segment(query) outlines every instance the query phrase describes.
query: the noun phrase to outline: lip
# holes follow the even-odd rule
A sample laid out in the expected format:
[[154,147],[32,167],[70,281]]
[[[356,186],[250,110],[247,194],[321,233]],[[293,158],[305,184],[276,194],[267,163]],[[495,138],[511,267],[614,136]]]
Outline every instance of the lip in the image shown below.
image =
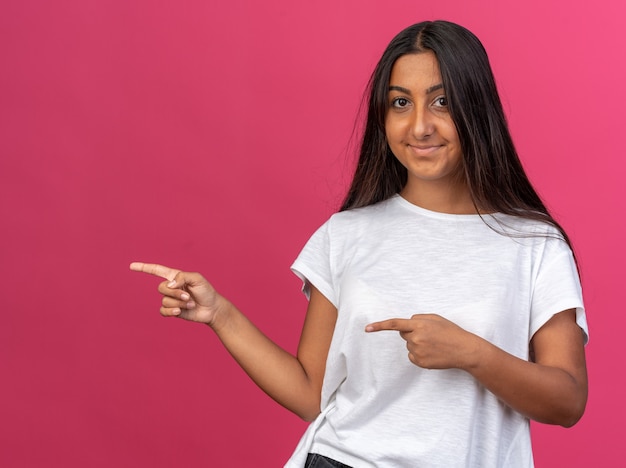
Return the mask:
[[436,151],[442,147],[442,145],[408,145],[416,156],[429,156]]

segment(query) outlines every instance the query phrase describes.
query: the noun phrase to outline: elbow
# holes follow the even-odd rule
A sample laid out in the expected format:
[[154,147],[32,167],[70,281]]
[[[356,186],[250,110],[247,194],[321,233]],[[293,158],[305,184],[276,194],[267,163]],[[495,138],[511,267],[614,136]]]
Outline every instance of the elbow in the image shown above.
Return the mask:
[[577,424],[582,417],[585,411],[587,400],[587,394],[586,389],[580,392],[574,400],[570,400],[569,404],[562,406],[559,412],[554,415],[554,420],[550,423],[557,425],[559,425],[565,428],[570,428]]
[[572,417],[572,418],[567,419],[559,423],[559,425],[565,428],[570,428],[574,426],[581,418],[582,414],[581,415]]
[[586,405],[586,398],[585,400],[573,406],[570,410],[558,423],[561,426],[565,428],[570,428],[577,424],[582,417],[584,413]]
[[576,399],[570,406],[569,418],[567,418],[562,426],[566,428],[573,427],[582,417],[585,411],[588,397],[588,388],[586,384],[580,388]]
[[294,397],[288,402],[279,402],[286,408],[303,420],[307,422],[312,422],[318,417],[321,412],[321,388],[313,385],[298,392],[294,392]]
[[585,378],[582,382],[578,384],[568,392],[563,392],[559,400],[560,404],[560,410],[557,414],[557,420],[552,423],[557,424],[565,428],[570,428],[577,424],[584,414],[586,407],[588,396],[588,390],[587,379]]
[[583,388],[570,393],[561,392],[553,398],[543,403],[543,409],[539,411],[534,416],[528,416],[532,419],[543,424],[556,425],[566,428],[570,428],[577,424],[584,414],[587,401],[587,389]]
[[310,423],[314,421],[319,415],[321,411],[320,412],[319,408],[316,410],[298,412],[297,415],[303,420]]
[[552,411],[551,414],[547,414],[542,417],[531,418],[538,422],[550,425],[557,425],[566,428],[571,428],[581,419],[584,413],[584,406],[582,409],[576,408],[562,408],[558,411]]
[[570,428],[574,426],[578,421],[580,418],[576,419],[575,419],[568,421],[567,421],[560,425],[565,428]]
[[306,422],[309,423],[313,422],[316,419],[317,415],[313,416],[309,415],[300,415],[301,419]]
[[321,412],[321,399],[317,397],[317,393],[314,397],[309,399],[305,398],[300,398],[295,406],[288,407],[291,411],[303,420],[307,422],[312,422],[318,417]]

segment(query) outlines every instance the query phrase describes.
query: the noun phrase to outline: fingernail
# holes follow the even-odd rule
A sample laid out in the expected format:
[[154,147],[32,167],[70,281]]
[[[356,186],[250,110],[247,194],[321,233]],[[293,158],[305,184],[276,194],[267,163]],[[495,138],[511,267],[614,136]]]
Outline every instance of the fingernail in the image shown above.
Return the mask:
[[189,301],[186,305],[187,310],[188,309],[191,309],[195,307],[195,302],[193,301]]
[[371,325],[369,325],[365,327],[365,331],[367,332],[371,332],[375,330],[374,329]]
[[186,301],[190,299],[190,298],[189,294],[185,293],[182,293],[181,296],[181,300],[182,300]]
[[173,280],[171,281],[166,285],[171,288],[172,287],[176,285],[176,281]]
[[175,309],[173,309],[172,312],[173,315],[179,315],[181,312],[181,310],[177,308]]

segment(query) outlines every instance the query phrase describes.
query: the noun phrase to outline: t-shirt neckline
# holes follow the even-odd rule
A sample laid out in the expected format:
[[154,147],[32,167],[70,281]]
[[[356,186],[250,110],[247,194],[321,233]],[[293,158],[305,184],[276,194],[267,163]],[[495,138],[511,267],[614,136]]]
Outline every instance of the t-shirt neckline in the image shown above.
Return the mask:
[[482,218],[486,216],[490,217],[494,215],[464,214],[456,214],[432,211],[414,204],[403,198],[400,194],[396,194],[391,199],[392,201],[406,209],[407,209],[421,215],[433,218],[445,220],[464,221],[473,221],[480,220],[482,223]]

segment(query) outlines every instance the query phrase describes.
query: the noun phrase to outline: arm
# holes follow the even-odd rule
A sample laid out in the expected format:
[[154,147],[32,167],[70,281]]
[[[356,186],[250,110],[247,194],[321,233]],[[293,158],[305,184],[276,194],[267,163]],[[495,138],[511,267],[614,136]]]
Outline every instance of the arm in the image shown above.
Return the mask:
[[530,345],[534,352],[535,360],[531,362],[515,357],[474,334],[467,332],[449,321],[437,315],[416,315],[409,319],[393,319],[368,325],[365,331],[397,330],[407,342],[410,360],[418,366],[431,369],[459,368],[468,372],[484,386],[513,409],[536,421],[569,427],[575,424],[583,414],[587,398],[587,377],[582,332],[576,323],[574,310],[568,310],[557,314],[535,333]]
[[181,318],[207,324],[213,329],[231,355],[260,388],[280,404],[306,420],[313,420],[320,412],[321,390],[327,356],[336,320],[337,310],[316,288],[311,287],[311,295],[296,357],[275,344],[256,327],[229,301],[218,293],[200,274],[183,272],[158,265],[138,263],[132,263],[130,269],[160,276],[166,280],[159,285],[159,291],[163,296],[161,311],[162,316],[177,316]]

